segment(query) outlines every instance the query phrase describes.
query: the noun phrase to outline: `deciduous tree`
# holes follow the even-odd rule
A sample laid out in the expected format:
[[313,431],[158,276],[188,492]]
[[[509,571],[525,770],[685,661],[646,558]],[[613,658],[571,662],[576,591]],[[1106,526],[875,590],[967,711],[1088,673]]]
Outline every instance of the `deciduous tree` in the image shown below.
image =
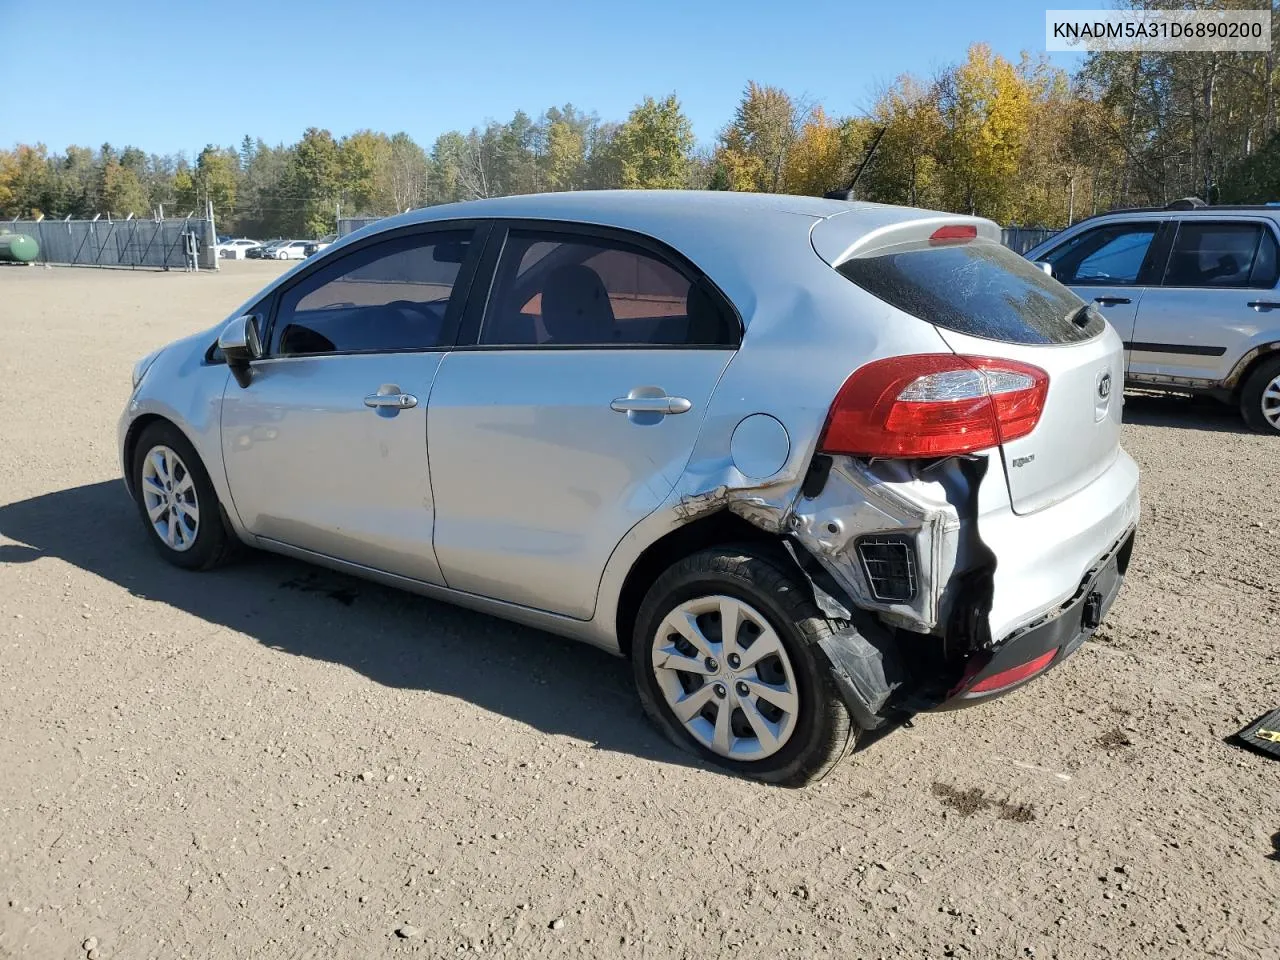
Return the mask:
[[673,93],[659,101],[649,97],[635,107],[612,139],[611,148],[617,163],[620,184],[623,188],[676,189],[684,185],[687,163],[695,141],[690,122],[682,112],[678,98]]

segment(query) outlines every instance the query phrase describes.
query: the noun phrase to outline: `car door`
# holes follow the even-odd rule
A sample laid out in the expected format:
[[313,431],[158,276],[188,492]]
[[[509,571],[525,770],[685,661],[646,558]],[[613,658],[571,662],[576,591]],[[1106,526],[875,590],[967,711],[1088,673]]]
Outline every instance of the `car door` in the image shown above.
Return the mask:
[[253,362],[251,382],[243,389],[230,380],[222,402],[222,448],[234,506],[247,529],[260,538],[430,583],[442,582],[431,544],[433,502],[426,455],[427,398],[445,349],[453,345],[477,251],[470,225],[379,236],[317,263],[276,294],[265,359]]
[[473,298],[460,347],[443,358],[428,409],[429,451],[436,511],[434,543],[445,581],[452,588],[581,619],[592,617],[600,577],[610,554],[631,528],[663,502],[684,470],[716,383],[739,343],[742,324],[726,299],[688,262],[646,238],[608,230],[548,224],[496,227],[480,276],[491,276],[487,296]]
[[1161,284],[1149,288],[1140,305],[1131,350],[1131,373],[1136,377],[1160,381],[1193,380],[1219,381],[1227,377],[1238,360],[1267,328],[1275,329],[1280,311],[1280,297],[1276,294],[1278,250],[1273,223],[1266,217],[1187,218],[1180,222]]
[[1040,258],[1051,264],[1054,277],[1087,301],[1092,301],[1126,343],[1126,362],[1138,310],[1154,272],[1163,264],[1164,244],[1157,239],[1163,237],[1163,221],[1157,217],[1138,221],[1112,221],[1075,234]]

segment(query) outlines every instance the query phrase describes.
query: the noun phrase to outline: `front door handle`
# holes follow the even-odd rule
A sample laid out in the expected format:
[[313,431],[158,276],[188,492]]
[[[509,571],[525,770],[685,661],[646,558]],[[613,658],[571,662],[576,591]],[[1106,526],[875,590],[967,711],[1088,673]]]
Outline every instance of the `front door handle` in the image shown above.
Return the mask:
[[633,413],[641,413],[663,415],[674,415],[688,412],[692,407],[691,401],[684,397],[661,396],[654,397],[646,396],[617,398],[611,402],[610,407],[614,412]]
[[1130,298],[1126,297],[1106,296],[1094,297],[1094,302],[1103,305],[1112,305],[1129,304],[1132,302]]
[[392,393],[380,393],[365,396],[363,403],[367,407],[378,409],[406,409],[416,407],[419,398],[410,394],[396,392]]
[[1247,306],[1259,311],[1262,310],[1280,308],[1280,302],[1264,300],[1250,301]]

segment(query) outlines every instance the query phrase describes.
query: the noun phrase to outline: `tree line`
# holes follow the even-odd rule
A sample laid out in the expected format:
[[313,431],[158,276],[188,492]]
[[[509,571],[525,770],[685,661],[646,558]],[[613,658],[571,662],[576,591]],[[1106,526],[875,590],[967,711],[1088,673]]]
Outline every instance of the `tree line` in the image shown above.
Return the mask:
[[976,43],[964,59],[927,78],[905,75],[874,95],[870,108],[857,116],[830,116],[819,102],[752,81],[713,144],[699,147],[676,95],[645,99],[618,123],[568,105],[441,135],[426,149],[406,134],[363,130],[337,139],[326,129],[310,128],[291,146],[245,137],[238,147],[208,146],[196,156],[147,154],[135,147],[70,147],[58,154],[37,143],[0,152],[0,217],[110,217],[199,214],[212,201],[219,232],[253,236],[318,235],[333,231],[337,214],[378,216],[430,204],[517,193],[602,188],[693,188],[819,195],[844,186],[880,140],[854,191],[862,199],[979,214],[1004,223],[1058,227],[1083,216],[1119,206],[1162,204],[1187,195],[1221,203],[1280,200],[1280,139],[1277,135],[1275,41],[1269,53],[1138,54],[1112,52],[1091,54],[1074,74],[1025,54],[1015,63]]

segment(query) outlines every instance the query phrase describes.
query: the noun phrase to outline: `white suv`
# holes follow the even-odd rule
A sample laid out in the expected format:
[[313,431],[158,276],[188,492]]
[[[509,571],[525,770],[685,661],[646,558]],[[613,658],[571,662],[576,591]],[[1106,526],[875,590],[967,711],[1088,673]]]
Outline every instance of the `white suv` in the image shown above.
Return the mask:
[[1280,273],[1277,232],[1280,227],[1280,206],[1207,206],[1183,199],[1166,208],[1124,210],[1089,218],[1033,248],[1026,256],[1048,267],[1054,277],[1097,305],[1124,340],[1126,383],[1138,386],[1207,394],[1238,405],[1247,424],[1258,431],[1280,434],[1280,291],[1275,290]]

